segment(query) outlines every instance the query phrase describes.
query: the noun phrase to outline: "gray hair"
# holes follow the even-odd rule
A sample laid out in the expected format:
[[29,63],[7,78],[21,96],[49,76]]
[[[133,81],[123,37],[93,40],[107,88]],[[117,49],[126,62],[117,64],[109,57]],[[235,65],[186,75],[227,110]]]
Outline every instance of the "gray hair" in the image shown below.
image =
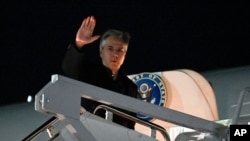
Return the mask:
[[108,30],[102,35],[100,40],[100,44],[107,38],[111,36],[111,37],[115,37],[114,38],[119,40],[127,44],[128,45],[130,41],[130,37],[131,38],[129,33],[127,32],[122,31],[113,29],[110,29]]

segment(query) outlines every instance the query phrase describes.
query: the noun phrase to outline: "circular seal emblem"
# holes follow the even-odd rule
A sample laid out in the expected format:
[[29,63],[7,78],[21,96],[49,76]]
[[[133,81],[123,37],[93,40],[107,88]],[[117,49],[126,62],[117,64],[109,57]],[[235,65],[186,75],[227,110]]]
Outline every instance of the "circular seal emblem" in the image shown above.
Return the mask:
[[[164,81],[162,80],[160,76],[155,73],[141,73],[132,77],[132,81],[137,85],[140,99],[147,102],[163,107],[166,105],[167,97],[166,89]],[[139,114],[137,114],[137,117],[141,118],[148,121],[152,120],[153,118],[145,115]]]

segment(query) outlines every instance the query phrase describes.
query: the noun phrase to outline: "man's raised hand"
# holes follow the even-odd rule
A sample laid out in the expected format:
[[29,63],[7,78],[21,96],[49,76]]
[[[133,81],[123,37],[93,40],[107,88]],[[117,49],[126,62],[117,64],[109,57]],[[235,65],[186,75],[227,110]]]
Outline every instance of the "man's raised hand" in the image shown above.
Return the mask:
[[88,16],[88,17],[84,19],[81,26],[78,30],[76,36],[76,41],[75,39],[77,47],[82,47],[87,44],[91,43],[98,39],[101,36],[97,35],[93,36],[93,32],[96,24],[96,21],[94,17],[92,16]]

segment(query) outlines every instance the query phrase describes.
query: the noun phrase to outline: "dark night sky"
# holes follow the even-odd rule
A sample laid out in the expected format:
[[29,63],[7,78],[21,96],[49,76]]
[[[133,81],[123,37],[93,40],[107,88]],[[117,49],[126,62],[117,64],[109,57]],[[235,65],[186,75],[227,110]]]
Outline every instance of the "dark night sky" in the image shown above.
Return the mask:
[[[135,2],[118,2],[110,4],[104,2],[100,2],[79,0],[44,0],[40,2],[31,2],[7,0],[1,0],[1,72],[1,90],[0,105],[26,101],[27,95],[35,95],[50,79],[51,75],[57,73],[61,74],[61,61],[68,45],[74,38],[76,32],[82,21],[87,15],[94,15],[97,21],[96,29],[94,34],[100,34],[109,28],[114,28],[129,31],[132,37],[130,46],[124,66],[129,74],[144,72],[153,72],[187,68],[200,72],[249,65],[249,38],[250,24],[249,19],[250,13],[248,4],[240,3],[219,2],[211,3],[195,3],[168,1],[155,3]],[[98,45],[98,42],[93,45]]]

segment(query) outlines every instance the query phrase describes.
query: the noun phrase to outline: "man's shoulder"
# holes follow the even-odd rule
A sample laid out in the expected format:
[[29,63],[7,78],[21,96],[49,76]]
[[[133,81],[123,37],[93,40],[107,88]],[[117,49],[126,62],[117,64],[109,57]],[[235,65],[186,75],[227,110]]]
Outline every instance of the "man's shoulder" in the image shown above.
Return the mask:
[[137,88],[137,85],[126,75],[125,74],[125,78],[128,84],[136,88]]

